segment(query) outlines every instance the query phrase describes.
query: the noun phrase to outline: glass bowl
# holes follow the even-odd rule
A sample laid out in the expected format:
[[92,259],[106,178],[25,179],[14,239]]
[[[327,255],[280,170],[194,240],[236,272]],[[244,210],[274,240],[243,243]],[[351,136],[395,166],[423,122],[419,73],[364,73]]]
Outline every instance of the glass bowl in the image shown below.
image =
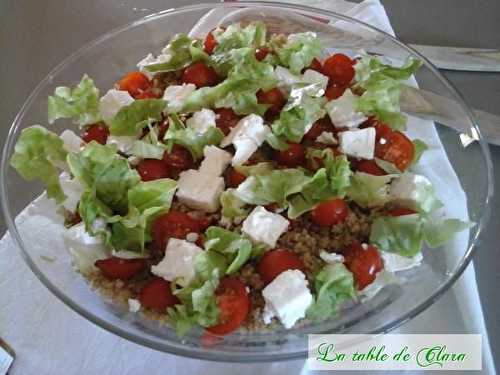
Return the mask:
[[[488,217],[489,201],[492,195],[492,167],[488,149],[465,102],[448,81],[421,55],[389,35],[368,25],[339,14],[309,7],[274,3],[232,2],[189,6],[154,14],[112,31],[83,47],[60,64],[40,83],[29,97],[14,120],[3,151],[0,175],[3,212],[10,232],[17,243],[27,264],[44,285],[61,300],[80,315],[105,329],[129,340],[154,349],[179,355],[210,360],[244,362],[283,360],[305,356],[307,349],[307,333],[386,333],[411,319],[431,305],[453,285],[470,261]],[[15,222],[16,215],[43,191],[41,186],[23,181],[8,164],[18,137],[23,129],[36,123],[47,124],[47,98],[58,85],[75,85],[86,72],[101,90],[109,88],[127,71],[134,70],[137,62],[149,52],[158,53],[173,35],[181,32],[188,33],[200,18],[213,10],[225,15],[236,10],[260,8],[254,14],[276,28],[276,18],[291,22],[279,23],[283,33],[294,31],[301,25],[296,18],[307,19],[307,27],[333,43],[327,46],[342,50],[383,51],[384,56],[400,60],[412,56],[424,62],[416,77],[421,88],[453,100],[458,103],[456,116],[464,121],[470,131],[478,134],[479,141],[467,146],[460,134],[437,124],[437,132],[427,123],[437,140],[434,151],[440,153],[444,148],[450,161],[442,163],[431,173],[436,177],[450,172],[452,166],[458,178],[453,183],[461,185],[466,197],[463,201],[452,195],[443,199],[452,213],[461,212],[477,224],[442,249],[424,250],[424,262],[420,267],[401,273],[403,284],[386,287],[371,300],[345,307],[340,315],[320,324],[306,324],[290,330],[279,329],[268,332],[238,332],[228,336],[217,345],[207,348],[201,344],[200,331],[195,331],[179,339],[173,331],[109,303],[90,288],[82,276],[72,269],[70,257],[67,253],[59,254],[49,262],[42,248],[27,243]],[[49,127],[58,134],[73,125],[60,121]],[[331,26],[325,25],[325,20],[330,21]],[[446,195],[446,188],[439,191]]]

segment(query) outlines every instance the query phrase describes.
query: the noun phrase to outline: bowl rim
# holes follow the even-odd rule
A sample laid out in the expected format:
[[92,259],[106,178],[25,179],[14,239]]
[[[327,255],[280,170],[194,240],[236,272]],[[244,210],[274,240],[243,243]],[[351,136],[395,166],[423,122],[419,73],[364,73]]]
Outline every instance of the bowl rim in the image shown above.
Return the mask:
[[399,318],[367,333],[375,335],[387,333],[409,321],[435,303],[455,282],[462,274],[471,261],[478,246],[480,237],[489,220],[493,193],[493,168],[489,148],[478,126],[472,111],[461,94],[438,70],[432,63],[417,51],[386,32],[364,22],[336,12],[307,6],[288,3],[261,1],[236,1],[238,2],[203,3],[167,9],[147,15],[139,19],[115,28],[87,43],[64,59],[41,80],[26,100],[12,122],[2,153],[0,173],[0,200],[3,215],[6,221],[8,231],[14,239],[26,264],[47,289],[71,309],[98,326],[132,342],[163,352],[204,360],[234,362],[262,362],[288,360],[306,357],[307,350],[300,350],[295,352],[266,354],[249,352],[243,356],[239,353],[224,351],[205,351],[199,348],[189,348],[185,345],[169,342],[159,343],[151,339],[137,336],[104,320],[83,308],[62,292],[40,271],[26,250],[13,218],[8,208],[9,196],[7,189],[7,171],[9,167],[8,157],[14,146],[14,136],[27,110],[44,86],[50,82],[53,76],[97,45],[122,32],[134,27],[168,15],[204,9],[250,7],[279,7],[287,10],[308,12],[338,19],[361,25],[380,34],[408,52],[421,59],[426,66],[455,97],[467,116],[477,135],[487,169],[487,194],[482,203],[484,208],[483,213],[478,222],[475,236],[469,240],[469,245],[452,275],[423,302]]

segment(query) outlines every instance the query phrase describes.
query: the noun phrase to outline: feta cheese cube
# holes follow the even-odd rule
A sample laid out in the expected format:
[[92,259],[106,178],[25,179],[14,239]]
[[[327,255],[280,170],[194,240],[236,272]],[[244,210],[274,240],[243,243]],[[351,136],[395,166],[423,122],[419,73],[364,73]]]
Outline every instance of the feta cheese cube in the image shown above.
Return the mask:
[[356,110],[356,105],[358,97],[352,93],[350,89],[347,89],[342,96],[336,99],[329,101],[325,106],[331,120],[335,127],[340,128],[344,127],[353,128],[364,122],[367,118],[364,114]]
[[411,173],[404,173],[392,182],[390,186],[389,192],[391,199],[399,205],[416,210],[421,202],[425,201],[429,196],[429,190],[432,189],[432,183],[424,176]]
[[287,229],[289,225],[289,221],[282,216],[268,211],[263,206],[257,206],[243,222],[242,227],[242,232],[248,235],[252,241],[266,245],[272,248],[274,248],[278,239]]
[[83,140],[72,131],[70,130],[65,130],[60,134],[60,138],[61,138],[63,142],[63,146],[66,151],[71,153],[75,153],[79,152],[83,143],[84,143]]
[[138,139],[138,137],[130,136],[119,136],[109,135],[107,139],[107,144],[112,144],[116,145],[118,150],[123,153],[128,154],[132,149],[136,140]]
[[272,131],[268,126],[264,125],[262,117],[254,114],[250,114],[240,120],[236,126],[231,131],[221,142],[221,147],[226,147],[232,143],[236,150],[235,154],[232,160],[232,166],[240,165],[247,161],[251,156],[265,140],[266,136]]
[[398,254],[381,251],[380,253],[384,263],[384,269],[390,272],[396,272],[410,269],[416,267],[420,265],[423,259],[422,253],[419,253],[413,257],[404,257]]
[[316,138],[316,142],[317,142],[329,145],[334,145],[338,144],[338,142],[334,136],[333,133],[324,131]]
[[264,323],[269,324],[273,317],[277,317],[287,329],[291,328],[298,320],[305,317],[306,311],[313,301],[313,297],[308,288],[305,276],[300,270],[288,270],[278,275],[273,281],[264,288],[262,292],[265,302],[265,306],[263,314]]
[[231,154],[215,146],[211,145],[205,147],[203,151],[205,157],[200,166],[199,172],[204,174],[216,176],[220,176],[231,162],[232,156]]
[[167,87],[164,92],[163,99],[167,102],[167,106],[170,111],[176,111],[181,109],[189,95],[196,90],[196,86],[190,83],[189,84],[177,85],[172,85]]
[[65,200],[62,202],[62,206],[67,210],[72,212],[76,212],[78,203],[84,191],[84,189],[80,182],[74,178],[72,179],[68,173],[63,172],[59,177],[60,186],[66,196]]
[[216,127],[216,113],[209,109],[203,109],[194,113],[186,122],[187,127],[193,128],[197,134],[203,134],[211,127]]
[[189,170],[181,173],[178,182],[177,198],[189,207],[207,212],[215,212],[219,207],[220,203],[219,201],[220,195],[224,190],[224,178],[218,176],[205,174],[195,170]]
[[358,158],[369,159],[373,159],[374,155],[376,132],[373,127],[363,129],[353,130],[341,132],[338,134],[340,142],[340,151],[350,156]]
[[307,69],[304,73],[302,77],[302,81],[306,83],[315,84],[320,88],[320,97],[324,94],[327,87],[329,81],[328,77],[316,71],[311,69]]
[[321,250],[319,254],[320,258],[327,263],[331,264],[336,263],[343,263],[345,260],[344,256],[340,254],[334,253],[329,253],[324,250]]
[[163,278],[168,281],[174,281],[178,284],[183,287],[189,284],[195,276],[195,257],[204,251],[202,249],[191,242],[174,238],[170,238],[167,244],[164,257],[158,264],[151,267],[151,272],[155,275]]
[[305,84],[315,84],[316,87],[310,90],[306,90],[309,96],[314,94],[312,93],[318,93],[317,97],[323,95],[327,87],[329,78],[326,76],[320,73],[310,69],[306,70],[303,75],[295,75],[286,68],[279,66],[274,69],[274,74],[278,82],[278,88],[287,95],[291,90],[292,86],[300,83]]
[[100,99],[99,109],[102,119],[106,122],[110,121],[119,111],[121,108],[130,104],[134,101],[134,98],[126,91],[111,89]]
[[141,304],[139,300],[129,298],[128,301],[129,311],[133,313],[137,313],[140,309],[141,308]]

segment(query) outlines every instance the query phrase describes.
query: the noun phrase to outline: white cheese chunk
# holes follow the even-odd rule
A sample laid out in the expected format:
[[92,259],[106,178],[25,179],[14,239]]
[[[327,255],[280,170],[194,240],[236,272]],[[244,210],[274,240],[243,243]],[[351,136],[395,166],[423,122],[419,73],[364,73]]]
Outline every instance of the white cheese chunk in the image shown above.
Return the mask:
[[392,182],[390,186],[389,192],[391,199],[399,205],[412,209],[416,209],[419,203],[425,200],[429,194],[429,190],[432,186],[431,182],[424,176],[411,173],[404,173]]
[[369,159],[373,159],[374,155],[376,132],[373,127],[363,129],[353,130],[341,132],[338,134],[340,143],[340,151],[350,156],[358,158]]
[[224,178],[215,175],[211,175],[194,170],[189,170],[181,173],[178,182],[177,198],[189,207],[207,212],[215,212],[219,207],[220,203],[219,199],[221,194],[224,190]]
[[163,98],[167,103],[168,108],[172,111],[180,110],[184,104],[185,101],[190,94],[196,90],[196,86],[190,83],[189,84],[177,85],[172,85],[167,87],[164,92]]
[[174,281],[178,284],[183,287],[189,284],[195,276],[195,257],[203,251],[203,250],[191,242],[174,238],[170,238],[167,244],[164,257],[158,264],[151,267],[151,272],[155,275],[163,278],[168,281]]
[[317,142],[329,145],[336,145],[339,143],[338,142],[333,134],[334,133],[324,131],[316,138],[316,142]]
[[340,254],[336,253],[329,253],[324,250],[321,250],[319,254],[320,258],[327,263],[331,264],[336,263],[343,263],[345,260],[344,256]]
[[140,301],[136,299],[133,299],[129,298],[128,301],[129,311],[133,313],[138,313],[136,312],[140,311],[141,305]]
[[195,112],[186,122],[187,127],[194,129],[197,134],[203,134],[211,127],[216,127],[216,116],[215,112],[209,109],[202,109],[202,110]]
[[356,110],[356,105],[358,97],[352,93],[350,89],[347,89],[342,96],[336,99],[329,101],[325,106],[331,120],[335,127],[340,128],[344,127],[353,128],[364,122],[367,118],[364,114]]
[[377,273],[376,277],[374,281],[359,292],[362,301],[368,300],[374,297],[378,293],[386,286],[392,284],[397,284],[400,282],[395,274],[386,270],[383,270]]
[[328,85],[329,79],[328,77],[316,71],[311,69],[307,69],[304,73],[302,77],[302,81],[306,83],[315,84],[320,88],[320,96],[324,94],[326,89]]
[[[274,74],[278,82],[277,86],[283,93],[287,94],[291,91],[292,87],[297,84],[316,84],[311,90],[306,90],[308,95],[321,96],[323,95],[327,87],[329,78],[326,76],[314,70],[310,69],[306,70],[303,75],[296,75],[292,73],[287,69],[278,65],[274,70]],[[317,93],[319,95],[313,95]]]
[[123,153],[127,154],[131,151],[133,147],[135,142],[138,138],[133,136],[119,136],[109,135],[107,139],[107,144],[112,144],[116,145],[118,150]]
[[63,207],[69,211],[76,212],[78,203],[84,191],[84,189],[80,182],[74,178],[72,179],[68,173],[63,172],[59,177],[60,186],[66,196],[65,200],[62,203]]
[[132,103],[134,99],[127,91],[123,91],[114,89],[110,89],[100,100],[99,109],[102,119],[106,122],[110,120],[118,113],[120,109]]
[[123,259],[137,259],[146,258],[145,254],[140,253],[131,251],[123,250],[117,250],[113,249],[111,253],[112,256]]
[[242,225],[242,232],[248,235],[253,242],[264,244],[272,248],[276,246],[276,243],[279,238],[287,229],[289,225],[289,221],[282,216],[268,211],[263,206],[257,206],[244,221]]
[[75,153],[79,152],[83,143],[84,143],[82,139],[72,131],[70,130],[65,130],[60,134],[60,138],[61,138],[63,142],[63,146],[66,151],[71,153]]
[[251,156],[265,140],[266,136],[272,131],[268,126],[264,125],[262,117],[254,114],[250,114],[240,120],[236,126],[231,131],[221,142],[221,147],[226,147],[232,143],[236,150],[235,154],[232,160],[232,166],[240,165],[247,161]]
[[281,66],[277,66],[274,71],[274,74],[278,82],[278,88],[285,93],[288,93],[293,85],[301,82],[303,77],[296,75],[292,74],[289,70]]
[[264,323],[269,324],[273,317],[277,317],[287,329],[291,328],[298,320],[305,317],[306,311],[313,301],[313,297],[308,288],[305,276],[300,270],[288,270],[278,275],[273,281],[264,288],[262,292],[265,302],[265,306],[263,314]]
[[406,257],[393,253],[386,252],[382,250],[380,253],[384,263],[384,269],[390,272],[395,272],[407,270],[416,267],[420,265],[423,259],[422,253],[419,253],[413,257]]
[[232,156],[231,154],[213,145],[209,145],[204,147],[204,159],[200,166],[199,172],[204,174],[216,176],[220,176],[231,162]]

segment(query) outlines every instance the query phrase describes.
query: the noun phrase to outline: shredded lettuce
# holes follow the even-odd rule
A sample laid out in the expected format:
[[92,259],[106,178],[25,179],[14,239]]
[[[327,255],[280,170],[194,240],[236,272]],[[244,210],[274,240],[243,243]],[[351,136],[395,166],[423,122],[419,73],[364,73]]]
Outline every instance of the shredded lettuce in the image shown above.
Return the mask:
[[428,150],[428,147],[426,143],[419,139],[413,139],[412,142],[414,146],[415,153],[412,162],[412,166],[418,163],[421,157],[426,150]]
[[94,81],[85,74],[79,84],[73,89],[61,86],[56,88],[53,96],[48,96],[48,120],[51,125],[56,120],[62,118],[71,118],[77,124],[81,126],[94,123],[100,121],[99,106],[99,91],[95,86]]
[[240,199],[235,195],[235,189],[227,189],[222,193],[220,197],[221,207],[221,213],[223,217],[231,219],[236,218],[242,218],[248,215],[249,210],[245,208],[246,203]]
[[287,41],[283,44],[279,38],[272,38],[270,44],[276,55],[280,65],[288,66],[292,73],[297,75],[301,73],[302,70],[310,65],[314,58],[320,57],[322,50],[320,41],[315,32],[306,32],[302,33],[292,34],[288,36]]
[[384,205],[389,199],[389,183],[394,176],[394,175],[377,176],[361,172],[355,172],[351,178],[350,185],[347,190],[347,196],[352,200],[362,207],[369,208]]
[[214,51],[215,56],[220,53],[242,48],[254,47],[254,49],[263,46],[266,41],[266,27],[264,23],[259,21],[251,23],[244,27],[241,27],[240,23],[236,23],[229,25],[226,29],[219,28],[212,31],[212,33],[218,43]]
[[16,144],[10,163],[24,179],[31,181],[39,179],[46,185],[48,198],[54,198],[57,203],[62,203],[66,197],[60,185],[59,179],[60,167],[65,165],[67,152],[64,148],[62,139],[57,135],[41,126],[36,125],[23,130]]
[[130,151],[131,154],[142,159],[156,159],[161,160],[163,156],[167,146],[159,141],[157,132],[155,128],[149,124],[149,131],[145,137],[140,140],[135,140],[132,147]]
[[140,135],[141,130],[149,124],[151,120],[160,120],[162,112],[165,109],[166,101],[159,99],[144,99],[142,100],[136,100],[130,104],[121,108],[112,120],[111,118],[109,129],[112,135],[117,136],[136,136]]

